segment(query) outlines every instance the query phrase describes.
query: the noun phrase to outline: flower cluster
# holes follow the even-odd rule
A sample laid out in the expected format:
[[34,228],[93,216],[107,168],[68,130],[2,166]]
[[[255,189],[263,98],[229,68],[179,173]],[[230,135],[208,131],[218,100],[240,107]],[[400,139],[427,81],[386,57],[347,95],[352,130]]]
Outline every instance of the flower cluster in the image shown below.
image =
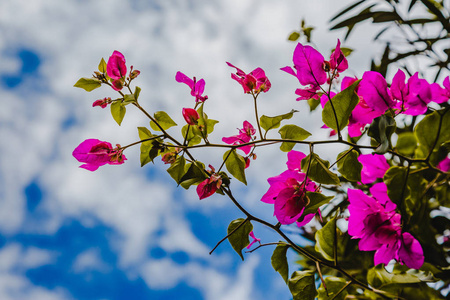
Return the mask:
[[303,153],[298,151],[293,150],[288,153],[287,170],[279,175],[274,177],[268,178],[268,182],[270,186],[268,190],[263,196],[261,200],[266,203],[274,204],[274,214],[281,224],[291,224],[297,221],[297,226],[303,226],[311,221],[315,214],[313,213],[303,216],[304,211],[309,202],[306,192],[313,192],[317,190],[316,184],[307,178],[305,174],[301,172],[301,160],[307,156]]
[[99,167],[107,164],[114,165],[122,164],[126,159],[125,155],[123,155],[122,150],[119,145],[113,149],[111,144],[108,142],[101,141],[97,139],[88,139],[83,141],[79,146],[75,148],[72,154],[78,161],[84,163],[84,164],[79,167],[86,169],[90,171],[96,171]]
[[[234,136],[227,137],[223,137],[222,140],[224,143],[232,145],[237,145],[249,143],[251,140],[256,131],[252,125],[247,121],[243,121],[243,128],[241,129],[237,129],[239,130],[239,134]],[[253,146],[251,145],[245,145],[236,149],[242,150],[245,154],[249,154]]]
[[231,64],[232,63],[227,62],[228,66],[232,67],[236,69],[236,73],[231,75],[231,78],[237,81],[243,88],[245,93],[250,93],[257,94],[261,92],[267,92],[271,87],[271,83],[265,74],[264,70],[258,68],[252,71],[248,74]]
[[374,197],[370,197],[360,190],[348,189],[348,197],[350,204],[348,207],[350,214],[348,226],[348,233],[354,238],[359,238],[359,249],[363,251],[375,251],[374,261],[375,265],[382,263],[387,264],[393,259],[411,268],[419,269],[422,265],[424,261],[423,251],[419,242],[409,232],[402,232],[401,221],[401,215],[395,212],[396,206],[387,196],[387,186],[383,183],[377,183],[369,190]]

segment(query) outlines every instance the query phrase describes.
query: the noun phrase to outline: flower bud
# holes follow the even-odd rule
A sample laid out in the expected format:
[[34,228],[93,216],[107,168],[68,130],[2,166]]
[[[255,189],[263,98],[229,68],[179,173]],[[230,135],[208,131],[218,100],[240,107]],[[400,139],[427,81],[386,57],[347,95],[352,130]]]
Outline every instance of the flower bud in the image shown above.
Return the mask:
[[195,109],[189,108],[183,108],[182,113],[184,118],[189,125],[197,125],[198,121],[198,120],[200,117],[198,113]]

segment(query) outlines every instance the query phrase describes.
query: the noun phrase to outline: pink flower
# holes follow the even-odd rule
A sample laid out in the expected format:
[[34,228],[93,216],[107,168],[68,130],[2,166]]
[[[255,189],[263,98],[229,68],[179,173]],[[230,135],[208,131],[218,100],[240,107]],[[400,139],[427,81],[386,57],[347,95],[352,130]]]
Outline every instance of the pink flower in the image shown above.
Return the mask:
[[113,165],[120,164],[124,163],[124,160],[127,160],[125,156],[120,149],[120,144],[117,148],[113,149],[111,144],[107,142],[101,141],[97,139],[87,139],[74,149],[73,155],[79,162],[86,163],[79,167],[86,169],[90,171],[95,171],[101,166],[108,164]]
[[443,84],[444,88],[442,88],[439,84],[435,83],[434,83],[430,85],[432,96],[432,101],[438,103],[443,103],[447,102],[450,98],[450,76],[448,76],[444,79]]
[[260,239],[255,237],[254,233],[253,232],[252,230],[249,234],[249,236],[253,239],[250,243],[250,244],[245,248],[250,249],[253,244],[257,242],[259,242],[262,240]]
[[398,109],[404,110],[404,113],[408,115],[413,115],[413,116],[422,114],[427,111],[427,104],[431,102],[432,96],[432,91],[429,83],[424,79],[418,79],[418,73],[416,73],[411,77],[405,85],[405,73],[399,69],[393,79],[390,89],[393,98],[399,101],[396,105]]
[[198,113],[195,109],[189,108],[183,108],[182,113],[184,118],[189,125],[197,125],[198,121],[198,120],[200,117]]
[[[243,128],[239,130],[239,134],[234,136],[226,137],[222,138],[222,141],[227,144],[234,145],[249,143],[256,131],[252,125],[247,121],[243,121]],[[251,145],[247,145],[237,148],[241,150],[246,154],[249,154],[253,146]]]
[[269,80],[266,76],[264,71],[260,68],[256,68],[256,69],[247,74],[245,72],[231,64],[232,63],[227,62],[227,65],[236,69],[236,74],[231,75],[232,79],[236,80],[244,89],[244,93],[249,93],[254,92],[252,93],[267,92],[271,88],[271,84]]
[[109,97],[105,97],[104,99],[100,99],[95,101],[92,106],[94,107],[99,106],[102,108],[106,108],[108,104],[112,103],[111,102],[111,98]]
[[112,55],[109,58],[107,64],[107,75],[112,79],[119,79],[123,78],[126,74],[127,73],[126,62],[124,57],[123,54],[118,51],[114,51]]
[[198,185],[196,190],[200,200],[201,200],[208,197],[212,195],[220,188],[222,184],[222,180],[219,174],[212,174],[210,178],[206,179],[203,181]]
[[445,172],[449,172],[450,170],[450,159],[448,156],[445,158],[440,162],[439,163],[436,167],[442,171]]
[[184,83],[190,87],[191,89],[191,95],[195,97],[196,98],[196,102],[203,102],[207,100],[209,96],[202,96],[205,87],[205,83],[204,79],[200,79],[198,82],[194,76],[193,79],[192,79],[188,77],[184,74],[180,72],[177,72],[175,78],[177,82]]
[[395,258],[400,264],[405,264],[410,268],[420,269],[424,261],[423,250],[418,241],[410,234],[406,232],[402,233],[401,222],[401,215],[395,212],[396,205],[390,201],[387,195],[387,186],[383,183],[377,183],[370,190],[374,197],[370,197],[359,190],[348,189],[348,197],[350,204],[348,207],[350,214],[348,228],[348,233],[354,238],[359,238],[359,249],[363,251],[375,251],[374,260],[375,265],[382,263],[386,264]]
[[373,183],[377,178],[382,178],[386,172],[390,167],[384,155],[374,154],[362,154],[358,156],[358,160],[363,166],[361,173],[361,183],[366,184]]
[[363,75],[362,81],[360,82],[358,90],[358,95],[363,98],[367,106],[378,112],[382,114],[387,110],[394,107],[395,103],[392,99],[389,93],[386,80],[380,73],[373,71],[366,71]]
[[335,49],[332,53],[330,59],[330,66],[332,70],[337,70],[337,72],[342,72],[348,69],[348,63],[346,58],[343,54],[340,48],[340,40],[338,39],[337,45]]
[[[301,171],[301,161],[305,156],[303,153],[293,150],[288,153],[288,163],[287,161],[288,170],[277,176],[268,179],[270,186],[268,190],[263,196],[261,200],[266,203],[274,204],[274,214],[281,224],[291,224],[297,221],[297,226],[302,226],[310,222],[315,214],[309,214],[305,216],[303,214],[305,207],[309,204],[309,200],[306,196],[306,191],[315,191],[317,187],[314,182],[310,181]],[[298,222],[299,219],[303,221]]]

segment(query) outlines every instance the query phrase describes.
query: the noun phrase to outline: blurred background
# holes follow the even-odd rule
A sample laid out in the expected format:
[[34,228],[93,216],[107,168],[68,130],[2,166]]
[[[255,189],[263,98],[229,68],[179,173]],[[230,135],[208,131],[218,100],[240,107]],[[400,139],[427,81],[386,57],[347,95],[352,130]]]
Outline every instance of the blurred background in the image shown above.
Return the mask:
[[[246,255],[244,263],[226,241],[212,254],[208,253],[225,234],[228,223],[242,215],[226,198],[218,195],[199,201],[194,188],[187,191],[177,187],[165,170],[166,166],[159,160],[140,168],[138,146],[126,150],[127,162],[120,166],[103,166],[94,173],[77,167],[81,165],[72,157],[72,150],[85,139],[93,138],[126,145],[139,140],[137,126],[149,126],[146,117],[130,106],[120,128],[112,118],[109,109],[93,108],[92,103],[97,99],[116,96],[111,88],[103,87],[89,93],[72,86],[81,77],[90,77],[102,58],[107,59],[115,49],[125,54],[128,68],[132,65],[142,73],[133,83],[141,87],[140,104],[150,112],[164,110],[179,124],[183,124],[181,109],[195,105],[187,86],[174,81],[176,72],[205,79],[207,100],[205,110],[209,117],[220,121],[210,138],[210,142],[220,142],[222,137],[235,135],[245,119],[254,124],[253,101],[229,75],[235,70],[225,65],[227,61],[248,72],[258,67],[263,68],[272,83],[271,90],[258,98],[260,113],[272,116],[298,110],[292,121],[320,138],[328,136],[328,131],[321,128],[320,115],[310,114],[306,101],[295,102],[298,80],[278,69],[292,64],[292,54],[296,44],[287,40],[291,32],[299,29],[301,20],[314,27],[313,44],[327,58],[339,38],[343,41],[345,30],[329,31],[331,18],[353,1],[325,1],[218,0],[96,0],[1,0],[0,8],[0,299],[235,299],[290,299],[290,294],[282,279],[271,267],[270,258],[273,248],[265,247]],[[273,207],[259,201],[268,187],[267,178],[278,174],[285,169],[286,155],[275,146],[256,151],[258,157],[248,170],[248,188],[239,182],[232,182],[233,190],[242,205],[256,215],[274,223]],[[371,58],[383,54],[384,46],[371,41],[379,26],[366,26],[344,42],[343,46],[357,49],[349,57],[349,76],[360,76],[371,66]],[[198,151],[194,154],[206,164],[219,165],[224,151]],[[278,238],[262,227],[255,226],[254,233],[265,242],[276,242]],[[299,230],[295,226],[286,230],[297,240]],[[177,137],[178,128],[171,131]]]

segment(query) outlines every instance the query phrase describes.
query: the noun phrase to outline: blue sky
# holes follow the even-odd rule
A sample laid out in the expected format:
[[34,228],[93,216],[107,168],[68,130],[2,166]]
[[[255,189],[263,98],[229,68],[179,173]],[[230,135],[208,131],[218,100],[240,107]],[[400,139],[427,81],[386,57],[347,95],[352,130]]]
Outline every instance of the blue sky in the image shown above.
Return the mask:
[[[72,87],[79,77],[90,77],[103,56],[106,60],[115,49],[125,54],[128,66],[132,65],[142,73],[134,83],[142,87],[140,103],[150,111],[166,110],[178,124],[182,124],[181,108],[193,105],[187,87],[174,81],[176,71],[206,79],[207,111],[209,117],[220,120],[212,140],[220,141],[220,137],[234,135],[245,119],[253,120],[251,101],[230,77],[232,70],[224,63],[228,61],[247,71],[262,66],[272,83],[271,92],[261,96],[260,109],[263,114],[276,115],[296,109],[304,112],[292,119],[319,136],[328,134],[306,120],[307,104],[295,102],[296,81],[278,69],[291,64],[294,45],[286,40],[290,32],[298,27],[301,17],[317,28],[313,35],[317,47],[324,53],[329,53],[343,32],[327,33],[331,16],[350,1],[309,1],[244,1],[175,1],[2,0],[0,4],[0,104],[0,293],[0,299],[219,299],[289,299],[289,291],[270,265],[271,247],[245,255],[244,263],[225,242],[210,256],[209,252],[224,235],[229,222],[243,215],[219,194],[199,202],[194,190],[177,189],[161,162],[139,168],[139,148],[127,150],[128,161],[123,166],[104,166],[94,173],[78,168],[79,163],[71,156],[73,149],[84,139],[95,138],[125,145],[138,140],[136,126],[148,126],[148,120],[137,111],[129,110],[121,127],[117,126],[106,109],[92,108],[93,100],[114,95],[110,89],[102,88],[89,93]],[[233,183],[234,191],[243,205],[259,216],[274,222],[272,207],[259,201],[267,186],[266,179],[281,172],[285,166],[286,155],[274,149],[261,150],[248,172],[249,186]],[[350,58],[351,74],[359,74],[371,64],[367,54],[379,51],[368,44],[371,36],[366,34],[348,45],[359,50]],[[223,153],[199,151],[196,155],[207,164],[218,165]],[[255,226],[255,234],[263,238],[263,242],[278,241],[277,237],[264,228]]]

